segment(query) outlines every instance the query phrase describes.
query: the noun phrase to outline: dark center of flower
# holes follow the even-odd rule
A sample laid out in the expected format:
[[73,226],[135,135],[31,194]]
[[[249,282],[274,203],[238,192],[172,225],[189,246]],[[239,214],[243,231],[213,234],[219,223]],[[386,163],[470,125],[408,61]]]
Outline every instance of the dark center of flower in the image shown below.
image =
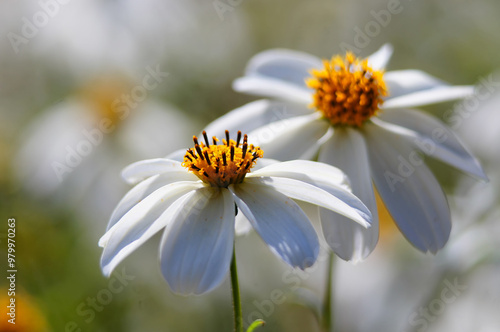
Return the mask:
[[241,183],[246,175],[254,165],[257,159],[263,157],[263,151],[258,147],[248,144],[247,139],[247,135],[244,135],[242,144],[240,144],[242,134],[239,130],[236,141],[229,138],[229,133],[226,129],[226,138],[222,140],[222,144],[216,144],[220,141],[214,136],[212,139],[212,144],[210,144],[207,135],[203,130],[203,135],[205,143],[199,142],[196,136],[193,136],[194,148],[189,149],[184,157],[184,161],[182,165],[187,168],[203,181],[214,187],[227,187],[231,184]]
[[345,57],[337,56],[332,58],[331,61],[324,60],[324,68],[320,70],[313,69],[311,73],[313,77],[309,78],[306,82],[307,86],[316,90],[312,106],[324,114],[324,115],[333,125],[360,126],[371,117],[376,114],[383,102],[383,97],[387,95],[387,91],[383,77],[383,71],[375,70],[368,66],[367,60],[362,60],[358,59],[349,51]]

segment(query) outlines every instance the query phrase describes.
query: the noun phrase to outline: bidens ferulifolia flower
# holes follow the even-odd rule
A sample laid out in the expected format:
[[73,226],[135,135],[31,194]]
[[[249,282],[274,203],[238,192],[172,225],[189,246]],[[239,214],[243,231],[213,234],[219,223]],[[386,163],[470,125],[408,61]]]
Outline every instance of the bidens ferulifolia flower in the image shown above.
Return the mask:
[[[366,229],[339,216],[332,215],[328,210],[321,209],[322,227],[328,242],[337,255],[346,260],[360,260],[370,254],[378,241],[378,225],[376,201],[372,181],[400,230],[413,245],[422,251],[436,253],[447,241],[451,227],[450,213],[446,199],[439,184],[420,156],[422,152],[480,178],[486,178],[478,162],[462,145],[452,132],[436,118],[410,108],[465,97],[472,94],[473,88],[469,86],[451,86],[419,70],[383,71],[392,53],[392,47],[386,45],[366,59],[358,59],[351,53],[323,61],[311,55],[287,50],[271,50],[260,53],[250,60],[245,75],[234,82],[235,91],[275,98],[280,101],[259,100],[232,111],[210,124],[206,130],[217,133],[223,128],[241,128],[248,132],[250,139],[264,149],[267,157],[283,160],[318,158],[319,161],[338,167],[345,171],[351,181],[353,193],[365,203],[372,213],[373,219],[372,227]],[[351,243],[347,247],[339,243]]]
[[[168,283],[174,291],[185,294],[200,294],[211,290],[223,281],[228,271],[233,252],[236,212],[242,213],[271,250],[291,266],[303,269],[312,265],[316,260],[319,250],[319,242],[313,226],[294,200],[303,201],[342,215],[363,227],[368,227],[371,221],[370,211],[349,190],[346,177],[342,171],[329,165],[308,161],[292,161],[280,163],[262,158],[263,150],[247,142],[247,136],[242,137],[239,131],[236,140],[230,140],[228,131],[221,143],[215,136],[211,142],[204,131],[204,143],[194,137],[194,148],[188,149],[182,162],[171,159],[157,159],[141,161],[127,167],[123,172],[124,178],[131,183],[138,183],[120,202],[113,213],[107,231],[98,244],[104,248],[101,264],[104,274],[109,276],[119,262],[161,229],[165,228],[160,247],[161,270]],[[267,165],[260,168],[258,162]]]

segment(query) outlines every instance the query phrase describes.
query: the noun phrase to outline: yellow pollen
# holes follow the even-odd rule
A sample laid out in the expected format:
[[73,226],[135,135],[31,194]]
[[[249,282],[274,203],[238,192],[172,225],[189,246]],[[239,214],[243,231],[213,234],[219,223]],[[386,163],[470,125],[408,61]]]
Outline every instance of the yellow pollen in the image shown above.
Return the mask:
[[263,157],[263,151],[258,147],[248,144],[247,139],[247,135],[244,135],[243,142],[244,143],[240,144],[242,134],[239,130],[236,141],[229,138],[229,133],[226,129],[226,138],[222,140],[222,144],[216,144],[220,141],[214,136],[211,145],[205,131],[203,133],[205,143],[199,142],[196,136],[193,136],[194,148],[188,149],[182,165],[187,168],[203,181],[214,187],[222,187],[226,188],[231,184],[241,183],[246,175],[254,165],[257,159]]
[[383,77],[383,71],[375,70],[368,66],[367,60],[361,60],[356,58],[353,53],[347,52],[345,57],[337,56],[332,58],[331,61],[323,60],[324,68],[321,70],[312,69],[311,73],[313,77],[306,80],[307,86],[316,90],[314,96],[314,100],[311,106],[322,112],[327,119],[334,125],[355,126],[359,127],[367,120],[371,117],[376,114],[383,102],[383,97],[387,95],[387,91]]

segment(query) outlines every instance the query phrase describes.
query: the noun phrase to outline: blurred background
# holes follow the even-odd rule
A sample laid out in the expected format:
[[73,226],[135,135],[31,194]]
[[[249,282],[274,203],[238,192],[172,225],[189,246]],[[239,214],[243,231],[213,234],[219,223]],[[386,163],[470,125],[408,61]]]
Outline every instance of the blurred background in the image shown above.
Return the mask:
[[[448,123],[481,160],[491,181],[485,185],[433,160],[428,160],[448,195],[454,219],[452,235],[446,247],[435,256],[418,252],[404,240],[386,214],[378,247],[366,261],[355,265],[335,260],[334,317],[337,331],[500,331],[500,222],[500,83],[499,1],[492,0],[446,0],[424,1],[398,0],[311,0],[220,0],[210,1],[188,0],[55,0],[23,1],[3,0],[0,4],[0,245],[2,276],[7,274],[7,219],[16,219],[17,309],[16,325],[8,324],[4,311],[8,302],[6,277],[0,278],[1,331],[232,331],[232,310],[228,280],[215,291],[197,298],[173,295],[161,275],[157,261],[158,235],[125,260],[108,280],[102,276],[99,265],[101,250],[97,245],[114,207],[129,188],[120,178],[120,170],[133,161],[163,156],[190,143],[191,137],[210,121],[232,109],[255,99],[232,91],[231,82],[243,73],[246,62],[257,52],[271,48],[289,48],[328,58],[350,45],[359,56],[366,56],[388,42],[396,48],[388,69],[420,69],[456,85],[476,84],[483,94],[465,102],[446,103],[424,109]],[[324,295],[326,253],[317,264],[305,272],[293,271],[275,257],[254,233],[236,240],[245,323],[263,317],[267,323],[262,331],[319,331],[317,308]]]

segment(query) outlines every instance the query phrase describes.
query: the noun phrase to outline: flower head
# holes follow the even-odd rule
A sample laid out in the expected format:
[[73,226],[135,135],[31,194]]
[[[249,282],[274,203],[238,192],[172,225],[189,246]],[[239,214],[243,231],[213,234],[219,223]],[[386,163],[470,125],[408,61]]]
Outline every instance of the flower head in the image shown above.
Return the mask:
[[[190,137],[184,134],[194,128],[193,121],[189,120],[184,113],[167,103],[151,98],[133,100],[131,94],[134,86],[140,87],[140,81],[134,82],[129,76],[114,71],[91,78],[81,83],[78,88],[59,102],[40,112],[21,134],[22,140],[13,162],[15,174],[24,189],[34,195],[48,198],[54,203],[60,203],[65,207],[71,206],[87,220],[96,220],[95,229],[100,229],[101,223],[97,221],[107,217],[110,210],[120,198],[124,187],[119,178],[115,176],[124,166],[133,161],[159,155],[165,155],[189,143]],[[166,131],[178,138],[167,142],[160,141]]]
[[445,245],[450,234],[451,222],[447,201],[439,184],[422,159],[421,154],[426,154],[482,179],[486,177],[479,163],[462,145],[453,133],[440,121],[413,108],[419,106],[466,97],[474,93],[471,86],[452,86],[419,70],[383,71],[392,53],[392,46],[386,45],[363,61],[351,53],[322,61],[314,56],[289,50],[269,50],[256,55],[249,63],[244,77],[237,79],[233,86],[237,91],[274,98],[275,100],[259,100],[232,111],[210,124],[206,129],[218,133],[224,128],[243,128],[249,133],[248,138],[266,150],[266,157],[284,160],[317,158],[321,162],[343,169],[351,181],[353,193],[362,200],[371,211],[373,218],[372,228],[366,229],[322,209],[320,214],[323,231],[332,249],[344,260],[361,260],[371,253],[378,240],[377,208],[373,183],[400,230],[413,245],[422,251],[434,253]]
[[236,184],[241,183],[247,174],[256,162],[257,158],[261,158],[264,155],[261,149],[248,144],[247,139],[247,135],[244,136],[243,142],[240,146],[241,135],[241,131],[238,132],[238,136],[236,141],[230,140],[228,131],[225,131],[226,137],[221,146],[217,144],[218,139],[213,136],[213,144],[210,145],[206,132],[202,132],[206,143],[199,143],[196,136],[193,137],[194,144],[194,148],[189,149],[184,157],[184,161],[182,165],[186,167],[203,181],[214,187],[222,187],[226,188],[231,184]]
[[379,106],[384,102],[383,98],[387,93],[381,70],[373,70],[368,64],[367,60],[359,60],[352,53],[348,52],[345,57],[338,56],[333,57],[331,61],[323,61],[324,67],[322,70],[312,69],[312,77],[306,80],[306,85],[316,91],[313,96],[314,100],[311,106],[319,111],[334,125],[339,125],[360,126],[371,117],[379,110]]
[[233,250],[235,226],[235,209],[244,215],[271,250],[292,267],[306,268],[314,263],[319,251],[319,242],[313,226],[294,200],[303,201],[342,215],[367,228],[371,221],[370,211],[349,190],[347,179],[342,171],[329,165],[308,161],[291,161],[282,163],[261,158],[263,154],[261,149],[248,143],[247,137],[238,132],[236,140],[231,140],[228,131],[221,145],[215,136],[211,145],[205,132],[203,144],[194,136],[194,147],[186,151],[182,162],[169,158],[140,161],[127,167],[122,174],[129,183],[139,183],[125,195],[112,214],[107,231],[98,243],[104,248],[101,264],[104,275],[109,275],[123,259],[157,232],[165,228],[160,248],[161,271],[174,292],[199,294],[209,291],[221,283],[228,272]]

